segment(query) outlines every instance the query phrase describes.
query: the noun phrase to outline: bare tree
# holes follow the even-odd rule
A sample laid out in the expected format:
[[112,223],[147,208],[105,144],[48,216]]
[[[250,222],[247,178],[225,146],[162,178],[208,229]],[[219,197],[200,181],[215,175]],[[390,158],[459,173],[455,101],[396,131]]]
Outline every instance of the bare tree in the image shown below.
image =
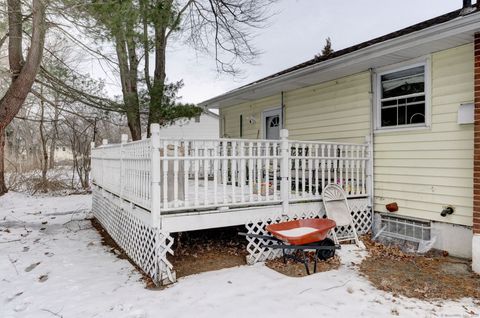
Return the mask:
[[23,55],[23,27],[24,23],[22,13],[22,5],[20,1],[16,0],[7,0],[8,10],[8,55],[12,81],[4,96],[0,100],[0,195],[5,194],[8,190],[5,184],[4,165],[5,130],[7,126],[13,119],[22,106],[33,84],[39,69],[42,58],[46,30],[45,11],[45,5],[44,0],[32,0],[32,33],[27,55],[25,61]]
[[[263,27],[269,15],[269,5],[275,0],[119,0],[109,1],[108,0],[86,1],[85,6],[78,6],[83,13],[81,22],[77,19],[71,19],[72,23],[84,26],[89,32],[110,40],[115,48],[117,63],[111,63],[119,75],[123,96],[124,107],[133,139],[139,139],[141,130],[141,115],[144,110],[148,113],[147,120],[147,131],[150,123],[166,124],[179,117],[193,117],[198,115],[201,110],[190,105],[181,105],[176,99],[176,93],[183,83],[168,83],[166,71],[166,50],[171,41],[182,41],[203,53],[212,53],[216,62],[218,71],[236,74],[238,63],[252,62],[258,53],[252,45],[253,29]],[[89,21],[89,17],[93,17],[94,21]]]
[[[48,191],[47,177],[48,167],[48,153],[47,142],[48,140],[45,131],[44,123],[45,115],[45,104],[44,99],[40,99],[40,111],[39,128],[40,138],[42,150],[42,176],[40,188],[41,187],[44,193]],[[43,94],[43,87],[40,88],[40,93]]]
[[49,161],[49,168],[52,169],[55,167],[55,152],[57,145],[57,140],[59,136],[58,129],[58,123],[60,114],[59,103],[59,97],[57,92],[54,92],[53,106],[54,110],[54,114],[52,122],[53,127],[51,143],[50,142]]

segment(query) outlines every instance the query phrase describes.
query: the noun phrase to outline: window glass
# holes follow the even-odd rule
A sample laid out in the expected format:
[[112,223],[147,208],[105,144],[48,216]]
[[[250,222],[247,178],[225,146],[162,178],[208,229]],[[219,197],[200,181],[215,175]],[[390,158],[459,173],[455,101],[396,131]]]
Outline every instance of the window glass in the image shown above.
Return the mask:
[[425,66],[419,66],[408,69],[381,75],[380,80],[381,94],[380,105],[381,127],[386,127],[412,125],[425,123]]
[[381,76],[382,86],[382,99],[392,97],[408,95],[418,93],[424,93],[424,66],[421,66],[384,75]]

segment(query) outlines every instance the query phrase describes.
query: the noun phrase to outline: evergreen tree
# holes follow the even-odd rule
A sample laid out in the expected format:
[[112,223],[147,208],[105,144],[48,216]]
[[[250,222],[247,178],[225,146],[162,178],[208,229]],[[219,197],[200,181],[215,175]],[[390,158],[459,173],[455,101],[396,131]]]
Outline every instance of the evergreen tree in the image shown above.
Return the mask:
[[332,48],[331,41],[330,37],[327,37],[325,41],[325,44],[320,54],[318,54],[314,57],[317,58],[317,59],[329,57],[334,51]]

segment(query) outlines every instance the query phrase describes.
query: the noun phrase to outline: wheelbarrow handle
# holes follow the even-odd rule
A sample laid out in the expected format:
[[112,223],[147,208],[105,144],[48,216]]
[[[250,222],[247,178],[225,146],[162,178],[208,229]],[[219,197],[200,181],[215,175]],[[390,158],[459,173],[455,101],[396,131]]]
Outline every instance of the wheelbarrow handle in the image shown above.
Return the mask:
[[281,240],[273,236],[269,235],[264,235],[254,234],[239,232],[238,235],[248,237],[250,237],[264,239],[278,242],[282,242]]
[[263,248],[283,249],[298,250],[305,250],[309,249],[318,250],[332,250],[339,249],[342,247],[339,245],[329,246],[309,245],[292,245],[278,244],[268,245],[264,244],[260,246]]

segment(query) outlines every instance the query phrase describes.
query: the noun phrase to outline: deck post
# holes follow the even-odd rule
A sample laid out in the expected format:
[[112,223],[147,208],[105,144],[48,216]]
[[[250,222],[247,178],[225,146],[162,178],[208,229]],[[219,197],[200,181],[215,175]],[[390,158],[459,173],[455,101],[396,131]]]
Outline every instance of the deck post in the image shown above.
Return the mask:
[[[103,191],[105,183],[105,159],[106,158],[102,157],[102,169],[101,167],[102,172],[101,179],[102,191]],[[102,139],[102,146],[104,146],[108,145],[108,139]]]
[[[90,144],[90,156],[91,164],[90,166],[91,168],[89,172],[89,186],[91,190],[93,187],[93,179],[94,171],[93,173],[94,166],[92,163],[92,159],[93,151],[95,148],[95,143],[93,140]],[[96,170],[96,167],[95,168]]]
[[280,176],[281,180],[280,187],[280,192],[282,203],[282,214],[287,215],[289,211],[289,195],[290,191],[289,170],[289,161],[290,153],[288,137],[289,133],[287,129],[283,129],[280,131],[281,145],[280,143],[281,159]]
[[368,160],[366,164],[366,189],[368,197],[370,207],[373,209],[374,202],[373,201],[373,147],[373,143],[372,139],[370,135],[366,135],[368,136],[365,136],[365,142],[367,149]]
[[125,174],[124,173],[124,164],[123,160],[124,154],[123,147],[128,141],[128,135],[126,134],[122,134],[121,136],[120,155],[120,189],[119,194],[121,199],[123,199],[124,181]]
[[151,176],[151,205],[152,225],[156,228],[160,228],[160,220],[161,190],[161,173],[160,150],[160,124],[151,124],[150,128],[151,134]]

